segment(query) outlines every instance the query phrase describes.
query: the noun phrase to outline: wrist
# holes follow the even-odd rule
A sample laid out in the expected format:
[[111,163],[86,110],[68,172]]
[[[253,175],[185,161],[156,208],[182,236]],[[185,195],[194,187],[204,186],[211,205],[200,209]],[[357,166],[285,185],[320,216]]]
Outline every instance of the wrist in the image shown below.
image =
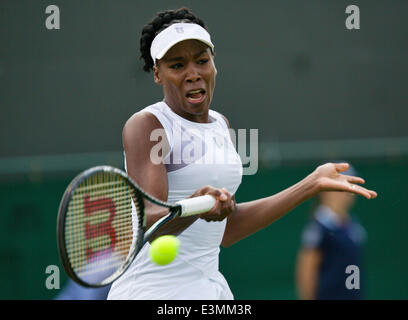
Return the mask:
[[316,171],[314,171],[306,177],[305,177],[303,181],[305,188],[305,194],[307,198],[308,199],[313,197],[317,195],[320,191],[320,187],[319,185],[317,176]]

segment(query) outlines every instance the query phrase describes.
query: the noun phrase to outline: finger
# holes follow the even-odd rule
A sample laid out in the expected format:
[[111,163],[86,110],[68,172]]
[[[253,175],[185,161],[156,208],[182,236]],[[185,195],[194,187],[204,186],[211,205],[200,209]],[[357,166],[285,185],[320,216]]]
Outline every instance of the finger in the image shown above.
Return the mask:
[[209,221],[220,221],[224,219],[226,210],[231,210],[232,206],[231,201],[232,197],[230,193],[228,192],[226,188],[218,189],[210,186],[206,186],[203,190],[207,194],[214,196],[216,201],[212,209],[199,215],[200,218]]
[[223,190],[227,196],[227,197],[226,201],[222,202],[221,203],[221,214],[223,217],[225,213],[230,212],[233,210],[234,206],[234,202],[233,202],[231,194],[224,188],[222,188],[222,192]]
[[369,191],[371,195],[371,199],[373,199],[377,197],[378,195],[375,191],[371,190],[369,190]]
[[211,195],[217,198],[221,195],[221,191],[218,189],[211,186],[205,186],[202,190],[202,195],[206,195],[207,194]]
[[349,192],[360,195],[368,199],[371,199],[371,195],[363,189],[361,188],[357,188],[359,187],[355,185],[351,185],[349,188]]
[[223,213],[225,213],[225,210],[229,210],[231,205],[229,201],[221,202],[223,201],[217,200],[216,199],[216,203],[210,211],[201,214],[200,217],[206,220],[215,221],[220,221],[224,219],[224,217]]
[[365,182],[366,181],[362,178],[353,176],[345,175],[343,175],[347,180],[350,183],[364,184]]
[[368,199],[373,199],[377,197],[377,193],[375,191],[371,190],[369,190],[365,188],[359,187],[361,188],[365,191],[364,192],[368,194],[368,198],[367,196]]
[[347,163],[336,163],[334,164],[337,171],[337,172],[341,172],[346,171],[349,167],[350,165]]
[[221,190],[223,189],[218,189],[210,186],[206,188],[205,193],[211,195],[216,198],[216,200],[226,201],[228,197],[227,196],[224,191]]
[[224,202],[225,203],[229,203],[231,198],[231,195],[230,194],[224,186],[221,190],[222,194],[226,197],[221,197],[220,195],[220,200]]
[[377,193],[374,191],[369,190],[360,186],[352,184],[349,188],[349,192],[355,193],[365,197],[368,199],[372,199],[376,197],[377,197]]

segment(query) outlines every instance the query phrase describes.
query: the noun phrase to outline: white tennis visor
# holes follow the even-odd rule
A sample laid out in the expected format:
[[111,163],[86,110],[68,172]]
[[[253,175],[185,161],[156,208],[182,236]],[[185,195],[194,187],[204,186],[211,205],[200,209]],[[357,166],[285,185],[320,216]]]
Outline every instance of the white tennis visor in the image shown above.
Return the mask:
[[200,25],[193,23],[176,23],[171,25],[159,33],[154,39],[151,45],[150,53],[154,63],[156,63],[156,59],[161,59],[166,54],[168,50],[176,44],[182,41],[195,39],[200,41],[206,44],[210,47],[213,52],[214,46],[211,40],[210,34],[202,27]]

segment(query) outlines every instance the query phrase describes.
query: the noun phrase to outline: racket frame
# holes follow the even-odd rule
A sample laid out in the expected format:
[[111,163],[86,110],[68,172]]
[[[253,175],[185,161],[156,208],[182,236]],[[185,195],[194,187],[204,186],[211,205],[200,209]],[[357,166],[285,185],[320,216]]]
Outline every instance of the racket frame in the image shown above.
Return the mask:
[[[96,288],[105,286],[110,284],[122,275],[129,267],[138,253],[160,227],[177,216],[181,216],[182,206],[178,204],[172,204],[160,200],[148,194],[141,189],[126,173],[119,169],[107,165],[93,167],[82,172],[73,179],[65,191],[60,203],[57,219],[57,241],[61,262],[68,276],[80,285],[90,288]],[[114,273],[99,283],[89,283],[78,277],[73,268],[68,257],[65,239],[65,228],[66,214],[68,210],[69,204],[78,186],[85,180],[98,172],[103,172],[115,174],[121,176],[135,192],[136,198],[132,198],[137,210],[139,225],[137,230],[136,241],[132,241],[132,245],[125,261]],[[170,209],[169,213],[158,221],[146,231],[146,218],[144,208],[144,198],[154,204]]]

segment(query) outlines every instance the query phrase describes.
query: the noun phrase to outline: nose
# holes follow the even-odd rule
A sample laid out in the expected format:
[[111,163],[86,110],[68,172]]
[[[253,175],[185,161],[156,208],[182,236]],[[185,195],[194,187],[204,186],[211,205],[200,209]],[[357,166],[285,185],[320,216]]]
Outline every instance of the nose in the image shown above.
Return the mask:
[[200,74],[197,69],[194,65],[195,64],[190,63],[186,71],[186,78],[185,78],[188,83],[192,83],[201,80],[201,78]]

